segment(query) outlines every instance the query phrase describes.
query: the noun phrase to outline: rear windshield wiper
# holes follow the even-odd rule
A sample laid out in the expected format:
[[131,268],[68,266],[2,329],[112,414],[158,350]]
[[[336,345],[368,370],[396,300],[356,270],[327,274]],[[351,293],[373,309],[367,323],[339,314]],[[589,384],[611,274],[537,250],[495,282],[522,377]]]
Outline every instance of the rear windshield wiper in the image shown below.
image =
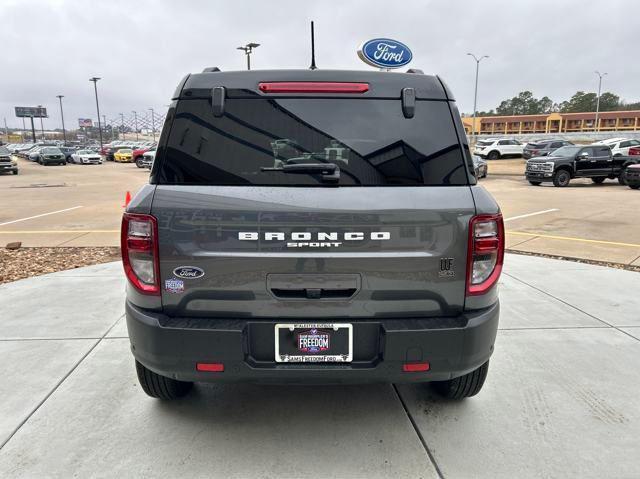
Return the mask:
[[307,173],[319,175],[323,181],[336,182],[340,180],[340,170],[336,164],[330,163],[294,163],[290,164],[285,164],[280,167],[265,167],[261,168],[261,171],[280,171],[286,173]]

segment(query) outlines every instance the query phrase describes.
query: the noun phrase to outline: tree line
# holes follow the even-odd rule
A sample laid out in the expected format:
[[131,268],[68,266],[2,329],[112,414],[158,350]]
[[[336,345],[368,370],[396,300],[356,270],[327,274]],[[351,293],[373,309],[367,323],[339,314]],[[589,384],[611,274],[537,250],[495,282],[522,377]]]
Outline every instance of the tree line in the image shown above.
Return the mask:
[[[554,112],[568,113],[596,111],[597,93],[578,91],[568,100],[557,102],[552,101],[549,97],[535,98],[531,91],[523,91],[510,99],[503,100],[496,108],[488,111],[478,111],[477,116],[500,116],[546,114]],[[601,93],[599,111],[634,110],[640,109],[640,102],[627,103],[621,100],[619,96],[611,92]]]

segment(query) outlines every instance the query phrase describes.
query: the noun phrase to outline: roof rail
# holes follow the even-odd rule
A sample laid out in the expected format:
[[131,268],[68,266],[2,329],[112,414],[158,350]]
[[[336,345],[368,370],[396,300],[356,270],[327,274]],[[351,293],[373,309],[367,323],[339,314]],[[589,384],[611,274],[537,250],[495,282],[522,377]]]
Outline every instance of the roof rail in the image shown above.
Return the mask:
[[203,69],[202,73],[213,72],[220,72],[221,70],[217,67],[207,67]]
[[419,69],[418,69],[411,68],[407,70],[407,73],[416,74],[424,74],[423,70]]

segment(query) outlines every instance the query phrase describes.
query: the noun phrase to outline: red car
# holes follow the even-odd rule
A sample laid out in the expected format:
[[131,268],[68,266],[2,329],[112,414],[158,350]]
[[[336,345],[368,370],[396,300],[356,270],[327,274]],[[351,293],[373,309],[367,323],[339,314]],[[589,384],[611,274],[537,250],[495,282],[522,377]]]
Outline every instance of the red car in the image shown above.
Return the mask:
[[135,163],[139,160],[142,160],[144,153],[145,153],[151,149],[151,147],[145,147],[143,148],[133,149],[132,157]]

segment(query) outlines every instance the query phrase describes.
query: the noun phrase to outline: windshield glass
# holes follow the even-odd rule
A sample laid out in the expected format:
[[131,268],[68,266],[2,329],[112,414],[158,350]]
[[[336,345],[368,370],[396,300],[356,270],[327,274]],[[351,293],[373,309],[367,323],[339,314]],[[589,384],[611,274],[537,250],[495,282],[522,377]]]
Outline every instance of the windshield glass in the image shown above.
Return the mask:
[[565,146],[560,148],[559,148],[551,152],[550,155],[557,156],[570,156],[575,154],[583,147],[579,146]]
[[479,141],[476,143],[480,146],[489,146],[493,144],[495,142],[493,141]]
[[44,154],[59,154],[61,153],[59,149],[58,148],[46,147],[39,150]]
[[160,159],[157,182],[175,184],[326,186],[318,172],[289,166],[304,164],[333,164],[339,169],[338,186],[404,185],[467,185],[465,165],[448,104],[436,101],[417,101],[414,118],[404,118],[399,100],[310,98],[300,99],[283,98],[273,99],[227,99],[223,117],[213,117],[210,101],[204,99],[184,100],[179,102],[164,157]]
[[128,154],[132,153],[132,150],[130,149],[122,149],[118,150],[118,153],[123,154]]
[[5,155],[10,155],[10,150],[4,147],[5,146],[0,146],[0,155],[7,156]]

